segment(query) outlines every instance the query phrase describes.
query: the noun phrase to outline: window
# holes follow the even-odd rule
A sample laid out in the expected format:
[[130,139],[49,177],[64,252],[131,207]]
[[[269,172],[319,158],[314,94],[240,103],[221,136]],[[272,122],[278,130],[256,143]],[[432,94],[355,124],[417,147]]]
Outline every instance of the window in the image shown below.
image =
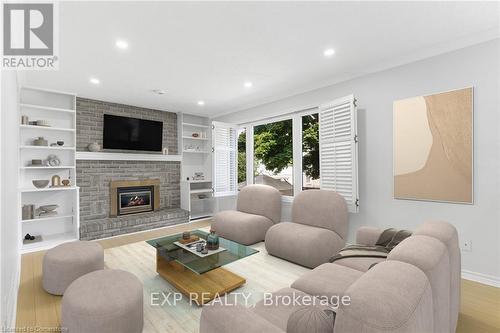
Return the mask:
[[247,185],[246,177],[247,178],[246,174],[247,170],[246,163],[247,163],[246,154],[246,128],[238,129],[238,137],[237,141],[238,151],[238,190],[242,190],[240,189]]
[[214,148],[214,196],[233,195],[247,184],[266,184],[278,189],[283,196],[292,196],[304,190],[319,189],[334,190],[345,198],[350,212],[358,212],[357,157],[357,140],[356,107],[354,96],[350,95],[308,110],[295,113],[285,118],[271,120],[265,123],[248,124],[243,128],[232,125],[214,122],[213,138]]
[[315,189],[320,189],[320,173],[319,142],[319,114],[317,113],[301,116],[302,124],[302,190]]
[[294,189],[293,184],[293,150],[292,119],[285,120],[254,126],[254,150],[253,154],[254,158],[254,184],[265,184],[274,187],[279,190],[282,195],[287,196],[293,196]]

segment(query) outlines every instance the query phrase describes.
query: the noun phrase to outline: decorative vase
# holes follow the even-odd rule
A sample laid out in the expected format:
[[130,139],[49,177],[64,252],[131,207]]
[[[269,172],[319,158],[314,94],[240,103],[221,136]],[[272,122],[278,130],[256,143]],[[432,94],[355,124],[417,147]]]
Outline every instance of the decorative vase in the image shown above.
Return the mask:
[[91,152],[99,152],[101,150],[101,146],[96,142],[94,142],[88,145],[88,150]]
[[209,250],[217,250],[219,247],[219,237],[215,232],[214,230],[210,230],[210,234],[207,236],[206,245]]

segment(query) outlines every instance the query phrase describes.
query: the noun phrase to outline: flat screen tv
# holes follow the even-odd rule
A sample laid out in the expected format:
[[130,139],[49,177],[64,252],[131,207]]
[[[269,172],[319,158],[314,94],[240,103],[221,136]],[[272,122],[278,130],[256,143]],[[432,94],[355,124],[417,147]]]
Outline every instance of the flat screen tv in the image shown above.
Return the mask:
[[151,151],[160,152],[162,149],[162,142],[163,122],[126,117],[104,114],[103,143],[103,149],[110,149],[131,150],[142,151]]

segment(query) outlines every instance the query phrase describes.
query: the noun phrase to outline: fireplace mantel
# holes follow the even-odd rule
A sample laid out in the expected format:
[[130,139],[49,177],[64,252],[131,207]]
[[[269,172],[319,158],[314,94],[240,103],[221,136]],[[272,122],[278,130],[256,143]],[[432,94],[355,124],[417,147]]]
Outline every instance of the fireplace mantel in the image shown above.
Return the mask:
[[182,162],[182,155],[168,155],[156,154],[134,153],[125,153],[103,152],[93,152],[78,151],[76,154],[76,160],[105,160],[128,161],[175,161]]

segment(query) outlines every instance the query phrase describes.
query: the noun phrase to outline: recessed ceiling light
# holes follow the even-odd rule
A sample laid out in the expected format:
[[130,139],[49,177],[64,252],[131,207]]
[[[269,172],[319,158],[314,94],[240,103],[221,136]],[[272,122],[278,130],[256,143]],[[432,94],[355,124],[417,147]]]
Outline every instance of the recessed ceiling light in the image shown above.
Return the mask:
[[100,82],[100,80],[96,78],[90,78],[90,82],[93,84],[98,85]]
[[164,90],[159,89],[155,89],[153,90],[152,91],[152,92],[158,95],[162,95],[166,94],[166,91]]
[[246,81],[244,84],[245,87],[248,88],[252,87],[253,85],[253,83],[249,81]]
[[324,52],[324,56],[326,57],[330,57],[334,55],[335,54],[335,50],[331,48],[327,49]]
[[201,106],[205,105],[205,102],[201,100],[196,103],[200,106]]
[[127,44],[129,43],[124,40],[117,40],[115,43],[116,47],[120,48],[121,49],[127,49],[129,45]]

